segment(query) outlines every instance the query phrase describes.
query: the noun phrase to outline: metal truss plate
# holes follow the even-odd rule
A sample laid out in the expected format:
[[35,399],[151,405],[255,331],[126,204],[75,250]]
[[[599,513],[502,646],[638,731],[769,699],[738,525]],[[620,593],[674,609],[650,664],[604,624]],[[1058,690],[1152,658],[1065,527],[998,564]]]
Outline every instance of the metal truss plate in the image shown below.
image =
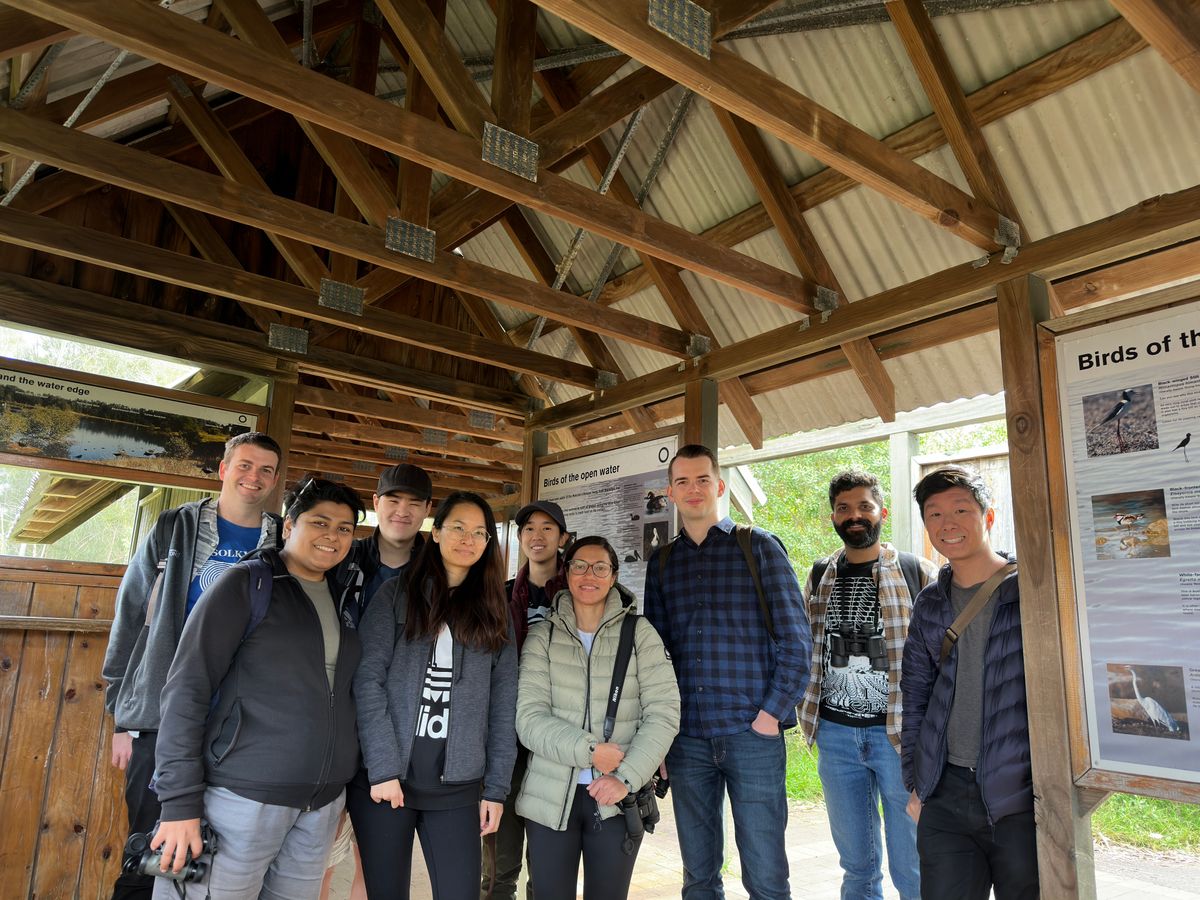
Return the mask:
[[696,333],[691,333],[689,337],[687,352],[690,357],[695,358],[699,357],[711,352],[712,346],[712,341],[708,336]]
[[322,472],[321,477],[328,481],[337,482],[344,482],[346,477],[342,473]]
[[386,222],[384,247],[392,251],[429,262],[434,262],[436,250],[436,232],[412,222],[395,217],[389,217]]
[[817,286],[815,294],[814,305],[817,310],[822,311],[831,311],[837,309],[839,302],[839,296],[837,292],[827,287],[821,286]]
[[470,410],[468,413],[468,421],[472,427],[487,430],[494,430],[496,426],[496,415],[490,412],[479,410]]
[[1001,264],[1010,264],[1018,254],[1021,245],[1020,226],[1016,222],[1004,216],[1000,216],[998,226],[994,235],[996,242],[1005,246],[1001,260]]
[[365,460],[351,460],[351,467],[357,471],[368,472],[374,472],[376,467],[375,463]]
[[305,329],[272,323],[269,328],[268,341],[268,347],[277,350],[282,350],[300,354],[306,354],[308,349],[309,332]]
[[424,443],[435,446],[446,446],[449,435],[444,431],[428,428],[422,430],[422,438]]
[[320,284],[318,302],[321,306],[362,317],[363,313],[366,290],[351,284],[322,277]]
[[399,461],[403,461],[407,459],[409,454],[409,450],[405,448],[390,446],[385,448],[384,454],[387,458]]
[[482,146],[482,160],[495,166],[532,182],[537,182],[540,154],[540,148],[536,142],[504,129],[490,122],[485,122]]
[[712,35],[712,13],[690,0],[649,0],[648,24],[689,49],[707,59],[711,57]]
[[520,489],[520,485],[512,482],[504,482],[502,489],[502,493],[505,495],[510,495],[518,493]]
[[597,390],[603,390],[615,387],[618,383],[618,378],[616,373],[601,370],[597,374],[595,385]]

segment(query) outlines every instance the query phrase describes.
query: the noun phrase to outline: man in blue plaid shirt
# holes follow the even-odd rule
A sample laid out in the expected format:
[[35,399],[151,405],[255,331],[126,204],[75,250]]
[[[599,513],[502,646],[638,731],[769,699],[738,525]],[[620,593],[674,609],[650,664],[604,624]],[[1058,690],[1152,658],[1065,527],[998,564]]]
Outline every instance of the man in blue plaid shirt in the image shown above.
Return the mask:
[[[644,613],[659,632],[673,661],[683,702],[681,729],[664,763],[674,789],[673,805],[685,868],[682,895],[686,900],[724,898],[721,871],[724,860],[724,795],[728,791],[741,863],[742,881],[752,900],[790,898],[785,840],[787,808],[783,730],[796,725],[796,705],[805,692],[811,658],[811,636],[799,585],[781,542],[768,532],[755,528],[750,540],[769,614],[764,615],[746,557],[738,543],[732,520],[718,517],[718,501],[725,490],[714,453],[701,445],[686,445],[670,462],[668,495],[678,508],[683,527],[678,537],[648,560]],[[664,567],[658,555],[668,553]]]

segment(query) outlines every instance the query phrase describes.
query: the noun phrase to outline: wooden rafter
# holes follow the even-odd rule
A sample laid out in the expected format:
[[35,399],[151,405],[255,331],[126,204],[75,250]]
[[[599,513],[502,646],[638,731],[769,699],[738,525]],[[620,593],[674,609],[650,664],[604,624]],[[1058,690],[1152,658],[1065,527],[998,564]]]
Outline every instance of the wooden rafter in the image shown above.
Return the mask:
[[[271,193],[267,183],[231,135],[214,115],[203,99],[179,78],[173,79],[167,94],[174,111],[193,133],[210,158],[225,178],[240,185],[265,193]],[[268,238],[301,282],[310,288],[318,289],[322,279],[330,277],[330,272],[312,246],[268,231]]]
[[349,394],[336,390],[327,390],[301,385],[297,390],[296,402],[312,408],[357,415],[370,416],[379,420],[488,439],[520,444],[524,439],[524,428],[499,420],[490,427],[477,424],[471,417],[430,410],[418,405],[373,399],[356,393]]
[[[758,194],[791,258],[805,278],[829,290],[845,301],[841,285],[791,194],[761,135],[754,125],[718,107],[713,107],[716,117]],[[861,338],[843,345],[842,349],[877,413],[883,421],[895,421],[895,386],[868,339]]]
[[[1119,18],[979,89],[966,99],[977,123],[982,127],[1007,116],[1128,58],[1146,48],[1147,44],[1128,23]],[[883,140],[887,146],[911,160],[934,151],[946,144],[946,136],[933,114],[900,129]],[[854,180],[832,169],[827,169],[788,187],[802,210],[809,210],[858,186]],[[733,247],[773,227],[764,207],[760,204],[733,216],[704,232],[703,237]],[[599,298],[602,304],[616,303],[652,285],[648,271],[639,266],[611,280]]]
[[964,239],[989,251],[995,249],[998,212],[908,159],[719,44],[711,47],[711,59],[705,59],[648,25],[644,5],[636,0],[538,0],[539,5],[687,86],[716,105],[720,105],[813,157]]
[[290,112],[309,121],[371,145],[417,161],[528,206],[764,298],[789,300],[805,291],[803,280],[732,250],[701,241],[683,229],[628,207],[542,169],[535,184],[482,161],[477,140],[411,115],[388,103],[240,43],[179,15],[132,0],[76,0],[66,7],[50,0],[13,0],[12,5],[87,33]]
[[1194,90],[1200,91],[1200,8],[1194,0],[1112,0],[1114,7]]
[[[407,159],[400,159],[397,189],[401,205],[400,218],[428,227],[431,201],[432,169]],[[431,120],[436,120],[438,108],[437,98],[428,82],[423,77],[417,64],[410,59],[407,70],[405,107],[410,113]],[[436,21],[443,22],[445,15],[445,0],[430,0],[429,7]]]
[[595,369],[513,346],[490,341],[448,327],[390,311],[374,310],[358,316],[318,304],[315,291],[234,268],[221,266],[101,232],[71,226],[13,210],[0,208],[0,241],[7,242],[193,289],[270,309],[292,313],[354,331],[503,368],[536,373],[548,378],[590,387],[596,383]]
[[379,427],[330,418],[298,414],[293,417],[293,430],[313,434],[322,434],[337,438],[345,438],[406,449],[440,453],[472,459],[486,460],[513,465],[521,465],[522,452],[477,442],[450,438],[435,443],[418,434],[400,429]]
[[[366,220],[377,227],[384,227],[387,217],[398,215],[398,209],[391,191],[354,142],[340,133],[299,116],[296,121],[338,179],[338,183],[350,196]],[[219,0],[223,13],[243,41],[267,54],[284,67],[297,68],[287,43],[255,0]]]
[[[688,367],[670,367],[636,378],[603,393],[584,396],[530,416],[529,426],[543,428],[578,424],[636,403],[645,404],[680,395],[688,382],[700,378],[722,379],[742,375],[826,351],[845,342],[935,318],[994,297],[998,253],[983,267],[968,262],[842,307],[826,321],[814,323],[805,328],[790,324],[712,352]],[[1200,185],[1177,193],[1156,197],[1109,217],[1026,245],[1014,261],[1003,268],[1006,279],[1036,272],[1051,280],[1200,236]]]
[[497,15],[497,29],[494,71],[492,83],[492,105],[497,117],[497,124],[524,136],[530,132],[534,53],[537,34],[536,30],[537,8],[530,0],[499,0]]
[[[459,459],[409,453],[405,460],[421,467],[501,485],[519,478],[521,472],[498,463],[474,463]],[[385,466],[395,465],[396,460],[374,446],[339,442],[297,435],[291,448],[296,452],[312,456],[325,456],[349,461],[357,459]]]
[[385,250],[382,231],[364,223],[356,223],[292,201],[242,187],[232,190],[224,179],[96,138],[36,121],[9,110],[0,110],[0,145],[34,157],[145,194],[340,252],[371,263],[412,273],[418,277],[587,328],[678,355],[685,355],[687,339],[681,332],[626,313],[602,308],[567,294],[547,290],[531,282],[447,253],[439,254],[433,263]]
[[56,24],[14,9],[0,7],[0,62],[28,53],[33,53],[73,36],[73,32]]
[[929,99],[955,156],[975,197],[1019,224],[1020,220],[1010,193],[983,135],[970,110],[963,90],[929,16],[921,0],[889,0],[886,7]]

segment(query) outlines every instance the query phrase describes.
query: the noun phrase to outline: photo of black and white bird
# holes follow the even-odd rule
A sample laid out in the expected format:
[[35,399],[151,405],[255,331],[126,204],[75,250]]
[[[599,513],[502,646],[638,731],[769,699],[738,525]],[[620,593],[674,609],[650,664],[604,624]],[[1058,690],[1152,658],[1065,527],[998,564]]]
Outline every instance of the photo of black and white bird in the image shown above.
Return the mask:
[[1082,402],[1087,454],[1089,458],[1159,449],[1153,385],[1145,384],[1084,396]]
[[1180,442],[1175,446],[1171,452],[1182,450],[1185,462],[1186,464],[1188,461],[1188,457],[1187,450],[1192,436],[1189,431]]
[[1183,667],[1118,663],[1110,663],[1106,666],[1113,729],[1115,733],[1190,741],[1190,727],[1187,714]]

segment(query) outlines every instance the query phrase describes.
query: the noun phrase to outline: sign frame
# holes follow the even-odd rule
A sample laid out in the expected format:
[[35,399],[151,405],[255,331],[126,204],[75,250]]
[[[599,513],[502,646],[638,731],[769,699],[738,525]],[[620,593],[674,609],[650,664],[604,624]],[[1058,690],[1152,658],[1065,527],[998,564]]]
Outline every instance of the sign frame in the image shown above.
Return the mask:
[[[74,393],[81,393],[81,389],[97,389],[128,398],[135,403],[138,398],[146,398],[167,409],[178,403],[182,415],[185,407],[189,410],[211,410],[217,414],[247,416],[249,430],[267,431],[271,412],[267,407],[117,379],[0,356],[0,370],[31,379],[50,380],[79,389]],[[0,450],[0,464],[39,470],[57,474],[74,475],[104,480],[214,491],[220,488],[219,478],[216,471],[206,477],[176,474],[133,466],[114,465],[100,461],[91,461]]]
[[[1085,654],[1085,642],[1090,639],[1083,629],[1080,606],[1083,594],[1078,581],[1084,558],[1081,525],[1072,511],[1073,469],[1064,441],[1074,428],[1068,419],[1072,411],[1063,405],[1065,373],[1059,370],[1059,346],[1062,341],[1093,329],[1129,324],[1140,317],[1193,306],[1200,315],[1200,297],[1195,283],[1086,310],[1039,323],[1037,334],[1039,362],[1042,374],[1044,431],[1051,488],[1049,503],[1052,532],[1051,546],[1058,574],[1058,609],[1068,717],[1068,734],[1074,783],[1080,788],[1126,793],[1200,804],[1200,767],[1193,781],[1153,773],[1119,770],[1099,757],[1090,724],[1095,714],[1095,692],[1087,668],[1090,649]],[[1141,372],[1138,379],[1154,379],[1153,372]],[[1191,727],[1200,730],[1200,717],[1194,717]],[[1186,703],[1187,671],[1183,672]],[[1191,741],[1200,740],[1200,735],[1191,734]]]

